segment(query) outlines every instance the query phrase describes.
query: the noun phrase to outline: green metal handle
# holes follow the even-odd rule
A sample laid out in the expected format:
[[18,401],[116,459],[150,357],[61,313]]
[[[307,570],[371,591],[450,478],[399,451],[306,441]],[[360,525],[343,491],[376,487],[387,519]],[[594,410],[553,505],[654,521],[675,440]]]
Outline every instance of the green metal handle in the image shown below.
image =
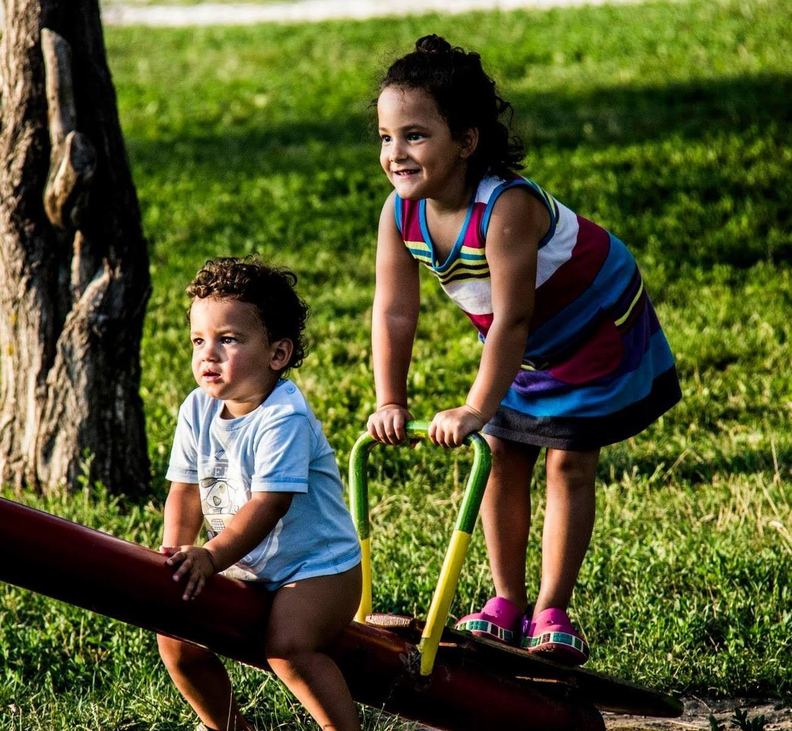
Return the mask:
[[[491,453],[486,441],[476,432],[465,437],[464,443],[472,446],[474,450],[473,464],[466,486],[455,526],[429,610],[419,649],[421,654],[421,675],[430,675],[443,629],[447,621],[448,613],[458,582],[461,568],[476,521],[491,465]],[[361,602],[355,620],[362,623],[372,610],[372,586],[370,529],[368,495],[367,466],[369,453],[378,442],[365,431],[357,440],[351,452],[349,475],[350,505],[361,545],[363,582]],[[426,438],[428,433],[429,423],[425,421],[409,421],[406,428],[408,438]]]

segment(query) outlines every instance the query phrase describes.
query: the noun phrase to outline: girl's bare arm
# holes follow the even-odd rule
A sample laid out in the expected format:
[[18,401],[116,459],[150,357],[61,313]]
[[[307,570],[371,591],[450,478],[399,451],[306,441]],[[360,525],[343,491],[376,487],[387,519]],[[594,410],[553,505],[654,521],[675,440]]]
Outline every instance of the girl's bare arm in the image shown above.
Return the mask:
[[418,266],[405,247],[394,221],[394,194],[390,195],[383,207],[379,224],[376,266],[376,285],[372,318],[372,346],[374,374],[378,409],[369,419],[368,431],[379,441],[392,444],[403,441],[406,435],[404,427],[409,417],[407,409],[407,379],[417,324],[420,300]]
[[494,208],[487,234],[486,252],[491,275],[493,318],[483,349],[477,374],[464,406],[438,413],[430,426],[430,437],[437,443],[447,446],[458,446],[468,433],[480,429],[494,414],[520,367],[533,311],[538,243],[549,228],[549,215],[541,203],[524,190],[512,189],[503,193]]

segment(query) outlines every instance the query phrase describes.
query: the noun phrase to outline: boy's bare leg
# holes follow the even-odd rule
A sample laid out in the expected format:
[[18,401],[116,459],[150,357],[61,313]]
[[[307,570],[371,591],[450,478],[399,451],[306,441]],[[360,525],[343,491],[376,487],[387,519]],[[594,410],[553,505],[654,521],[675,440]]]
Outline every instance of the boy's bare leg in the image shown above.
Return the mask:
[[582,451],[571,451],[548,449],[546,458],[547,476],[547,496],[542,545],[542,574],[541,585],[535,608],[535,614],[549,607],[566,609],[569,605],[582,563],[588,548],[595,520],[595,479],[600,450]]
[[284,586],[274,596],[267,633],[267,659],[272,669],[315,719],[323,731],[360,731],[360,723],[357,710],[341,672],[333,660],[321,650],[351,622],[359,604],[361,589],[361,574],[359,566],[342,574],[308,579]]
[[218,657],[209,650],[165,636],[158,635],[157,639],[161,657],[175,685],[202,721],[208,728],[220,731],[253,731],[253,728],[241,714],[234,699],[230,681],[226,669]]
[[497,595],[508,599],[519,607],[525,608],[527,601],[525,582],[526,551],[531,521],[531,503],[530,488],[533,470],[540,448],[516,443],[490,436],[485,436],[493,454],[492,467],[481,506],[482,523],[493,580]]

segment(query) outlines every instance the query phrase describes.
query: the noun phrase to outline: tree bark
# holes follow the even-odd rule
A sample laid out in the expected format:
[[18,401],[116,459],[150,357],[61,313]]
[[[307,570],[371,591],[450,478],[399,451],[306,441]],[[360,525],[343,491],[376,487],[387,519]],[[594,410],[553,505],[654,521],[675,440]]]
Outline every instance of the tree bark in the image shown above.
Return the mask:
[[141,228],[139,207],[126,156],[105,52],[97,0],[5,0],[5,27],[0,49],[0,480],[45,491],[78,485],[81,479],[103,482],[113,492],[138,493],[147,488],[150,477],[142,405],[139,395],[142,324],[150,286],[147,251]]

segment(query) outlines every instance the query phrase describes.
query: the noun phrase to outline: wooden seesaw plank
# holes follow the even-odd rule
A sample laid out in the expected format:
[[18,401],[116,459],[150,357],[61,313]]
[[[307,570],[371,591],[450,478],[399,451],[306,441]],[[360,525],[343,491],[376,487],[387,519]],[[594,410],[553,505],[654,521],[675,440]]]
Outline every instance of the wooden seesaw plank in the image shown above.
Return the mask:
[[[268,670],[262,647],[262,630],[270,607],[269,595],[255,586],[220,576],[212,576],[196,601],[184,602],[164,557],[157,552],[5,499],[0,499],[0,550],[8,559],[0,563],[0,580],[115,618],[124,622],[209,647],[221,655]],[[481,664],[458,653],[439,654],[431,677],[419,677],[417,647],[394,632],[353,622],[327,650],[342,670],[356,701],[449,731],[482,731],[509,728],[525,731],[601,731],[605,728],[599,712],[576,688],[564,683],[547,684],[517,679],[489,664]]]
[[[488,639],[474,638],[467,634],[445,627],[441,638],[440,654],[444,657],[456,656],[460,663],[472,662],[495,668],[514,677],[537,682],[558,682],[578,689],[580,694],[601,710],[617,713],[671,718],[680,716],[683,711],[682,703],[669,695],[617,678],[582,668],[560,664],[511,646]],[[423,623],[415,618],[384,614],[374,614],[366,619],[372,625],[390,629],[404,638],[417,644],[421,636]]]

